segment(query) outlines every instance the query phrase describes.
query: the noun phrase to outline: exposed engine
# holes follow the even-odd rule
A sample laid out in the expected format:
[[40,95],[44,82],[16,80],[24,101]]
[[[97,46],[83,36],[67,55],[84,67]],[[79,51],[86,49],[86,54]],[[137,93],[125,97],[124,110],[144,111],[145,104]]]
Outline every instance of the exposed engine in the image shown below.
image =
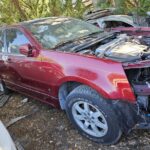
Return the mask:
[[138,36],[130,36],[126,34],[123,34],[111,32],[109,34],[104,32],[103,34],[100,34],[92,36],[88,36],[79,40],[75,41],[65,44],[60,47],[59,46],[59,50],[82,54],[83,55],[94,55],[100,58],[106,58],[121,62],[122,62],[124,68],[128,79],[136,96],[137,100],[137,104],[139,107],[139,109],[145,110],[149,112],[150,112],[150,61],[148,65],[137,68],[132,67],[126,69],[125,64],[135,64],[142,61],[149,60],[150,58],[150,37]]
[[63,51],[75,52],[76,53],[90,55],[95,55],[102,58],[103,57],[107,58],[121,62],[135,61],[136,60],[142,59],[146,59],[149,54],[150,56],[150,47],[149,49],[150,43],[150,38],[148,37],[144,37],[140,36],[138,37],[130,36],[126,34],[123,34],[111,32],[109,34],[104,32],[103,34],[100,34],[92,36],[88,36],[79,40],[75,41],[65,44],[58,49],[61,49]]
[[95,54],[99,57],[109,57],[113,59],[115,59],[121,61],[128,61],[138,59],[140,59],[142,55],[150,51],[149,47],[146,45],[144,45],[140,43],[140,38],[138,39],[136,39],[132,37],[130,37],[125,34],[121,34],[117,36],[117,38],[103,45],[102,45],[96,49]]
[[109,34],[104,32],[102,35],[91,35],[73,42],[65,44],[63,46],[59,48],[59,50],[71,52],[76,53],[83,55],[93,55],[99,58],[103,58],[110,59],[120,62],[121,62],[125,72],[128,80],[134,93],[136,97],[136,102],[138,110],[136,113],[143,118],[145,122],[141,124],[138,125],[142,127],[148,124],[146,123],[147,119],[147,116],[149,121],[150,113],[150,37],[130,35],[110,32]]
[[132,86],[134,92],[137,97],[137,101],[140,108],[145,110],[149,110],[150,112],[150,67],[146,68],[132,69],[126,70],[126,73],[129,81]]
[[[110,34],[105,33],[104,32],[102,36],[91,36],[84,38],[79,41],[75,41],[66,45],[65,45],[60,48],[64,51],[68,51],[86,55],[94,55],[100,58],[108,58],[117,61],[125,63],[134,63],[148,59],[150,59],[150,39],[149,37],[139,36],[130,36],[126,34],[114,33],[108,33]],[[125,70],[128,79],[130,83],[137,98],[137,103],[140,108],[140,109],[147,110],[150,112],[150,67],[146,66],[147,67],[143,67],[135,69],[129,69]]]

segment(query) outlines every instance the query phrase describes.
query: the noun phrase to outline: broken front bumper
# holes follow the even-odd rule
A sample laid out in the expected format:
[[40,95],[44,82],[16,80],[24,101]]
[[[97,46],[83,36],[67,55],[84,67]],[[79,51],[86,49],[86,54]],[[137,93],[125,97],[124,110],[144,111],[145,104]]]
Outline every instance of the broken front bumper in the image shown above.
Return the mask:
[[118,101],[110,101],[107,103],[111,103],[111,104],[113,107],[118,118],[120,126],[123,132],[123,133],[127,134],[133,129],[150,129],[150,114],[149,114],[145,112],[141,111],[137,104],[130,103],[117,100]]

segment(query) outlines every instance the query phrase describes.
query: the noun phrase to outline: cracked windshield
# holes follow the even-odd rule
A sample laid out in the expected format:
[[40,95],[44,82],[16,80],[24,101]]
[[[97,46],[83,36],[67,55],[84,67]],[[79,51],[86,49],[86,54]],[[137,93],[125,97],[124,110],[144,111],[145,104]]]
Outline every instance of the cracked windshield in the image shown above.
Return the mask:
[[76,19],[60,18],[51,18],[43,20],[42,20],[35,22],[30,23],[26,25],[27,27],[33,34],[36,38],[42,45],[45,48],[50,49],[48,48],[53,48],[68,41],[74,40],[90,34],[95,33],[101,31],[97,27],[80,20]]

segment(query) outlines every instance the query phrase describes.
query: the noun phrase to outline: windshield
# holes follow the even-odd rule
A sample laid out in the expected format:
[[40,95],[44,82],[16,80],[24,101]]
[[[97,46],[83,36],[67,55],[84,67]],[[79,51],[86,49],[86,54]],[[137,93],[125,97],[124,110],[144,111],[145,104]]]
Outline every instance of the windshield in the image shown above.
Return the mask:
[[44,19],[31,22],[27,22],[25,26],[29,29],[36,38],[42,45],[43,47],[47,49],[51,48],[55,48],[56,46],[66,42],[69,41],[81,38],[81,37],[88,36],[88,35],[93,33],[100,32],[99,28],[95,26],[85,22],[77,19],[67,18],[61,18],[51,17],[53,18]]

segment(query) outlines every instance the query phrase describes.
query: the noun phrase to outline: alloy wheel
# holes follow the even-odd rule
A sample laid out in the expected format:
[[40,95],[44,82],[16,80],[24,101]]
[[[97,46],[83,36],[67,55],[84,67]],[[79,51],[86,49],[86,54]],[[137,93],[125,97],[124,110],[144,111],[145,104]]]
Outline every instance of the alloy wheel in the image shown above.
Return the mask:
[[75,121],[82,130],[88,134],[89,134],[95,137],[101,137],[105,136],[108,130],[108,125],[106,120],[102,112],[97,108],[91,104],[87,102],[83,101],[79,101],[75,103],[74,103],[72,107],[72,113]]

